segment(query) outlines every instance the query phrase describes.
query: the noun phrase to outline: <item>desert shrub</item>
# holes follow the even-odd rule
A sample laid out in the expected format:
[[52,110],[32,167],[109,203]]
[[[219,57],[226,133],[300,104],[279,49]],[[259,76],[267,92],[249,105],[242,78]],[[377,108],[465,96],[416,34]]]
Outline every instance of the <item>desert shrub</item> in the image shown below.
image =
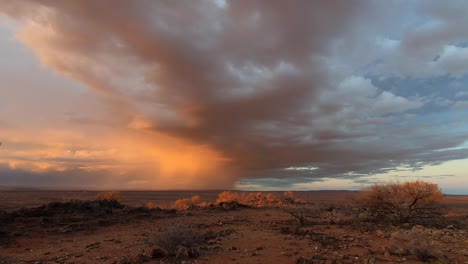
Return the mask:
[[435,219],[441,216],[440,206],[437,202],[443,198],[443,194],[437,184],[430,183],[418,180],[413,182],[378,184],[362,189],[360,195],[355,200],[361,212],[364,212],[368,217],[377,221],[389,220],[394,224],[399,224],[415,222],[422,220]]
[[294,204],[295,202],[295,196],[293,192],[292,191],[288,191],[283,193],[283,199],[285,203],[287,203]]
[[309,216],[307,211],[303,209],[292,209],[290,210],[286,210],[286,212],[299,222],[300,226],[304,226],[308,223],[309,219]]
[[198,195],[196,195],[192,197],[191,200],[192,204],[197,205],[201,203],[202,201],[200,196]]
[[315,208],[311,208],[297,207],[299,208],[294,208],[286,209],[285,212],[291,215],[294,219],[298,221],[300,226],[312,225],[312,224],[316,223],[317,219],[319,219],[321,213],[320,209]]
[[173,208],[177,210],[186,210],[190,208],[191,204],[192,204],[190,199],[186,198],[182,199],[179,199],[174,202]]
[[145,205],[146,208],[149,209],[156,209],[157,207],[157,205],[153,202],[147,202]]
[[165,251],[167,256],[175,256],[180,247],[183,247],[187,249],[190,249],[203,242],[203,237],[197,230],[177,225],[166,228],[164,231],[163,231],[155,235],[155,237],[152,242],[159,247]]
[[228,191],[221,192],[223,193],[218,194],[218,197],[216,201],[217,204],[224,202],[234,202],[241,203],[241,195],[238,193],[236,193]]
[[285,192],[283,194],[282,200],[281,198],[283,204],[304,204],[305,202],[304,200],[296,197],[294,193],[295,192],[289,191]]
[[432,252],[430,248],[426,247],[419,247],[414,250],[414,253],[418,260],[422,261],[423,262],[430,262],[434,261],[438,259],[435,253]]
[[218,197],[216,201],[217,204],[224,203],[230,203],[232,202],[245,205],[252,206],[265,206],[278,205],[282,202],[276,196],[270,193],[266,194],[262,192],[250,193],[238,193],[229,191],[225,191],[217,195]]
[[174,202],[173,208],[177,210],[186,210],[194,207],[195,206],[203,207],[207,205],[207,203],[202,201],[200,196],[196,195],[194,197],[188,198],[179,199]]
[[116,201],[120,203],[121,203],[123,199],[122,196],[121,192],[117,191],[109,191],[105,192],[102,192],[97,195],[96,200],[101,201],[105,200],[110,201]]
[[269,193],[265,195],[265,199],[267,203],[271,203],[274,204],[279,202],[279,200],[280,199],[276,198],[276,196],[270,193]]
[[425,226],[417,225],[407,230],[394,227],[388,237],[387,251],[392,255],[401,256],[413,256],[422,262],[441,263],[453,263],[440,251],[448,245],[445,239],[434,239],[434,229],[423,227]]

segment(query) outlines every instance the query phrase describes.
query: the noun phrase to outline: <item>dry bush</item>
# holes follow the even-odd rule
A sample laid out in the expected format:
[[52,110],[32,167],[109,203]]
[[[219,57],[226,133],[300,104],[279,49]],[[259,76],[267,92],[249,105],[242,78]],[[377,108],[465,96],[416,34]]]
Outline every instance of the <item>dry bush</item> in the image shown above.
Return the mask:
[[182,247],[190,249],[203,242],[203,237],[197,230],[177,225],[166,228],[164,231],[163,231],[155,235],[155,237],[152,242],[159,247],[164,250],[167,256],[176,256],[177,251]]
[[309,208],[299,207],[297,208],[290,208],[285,210],[285,212],[289,214],[295,219],[299,222],[300,226],[304,226],[316,224],[320,217],[320,216],[323,212],[320,209],[316,208]]
[[276,196],[270,193],[266,194],[262,192],[252,193],[247,194],[245,193],[239,193],[227,191],[218,194],[218,198],[216,201],[217,204],[222,203],[226,203],[235,202],[241,204],[252,206],[265,206],[278,205],[282,202]]
[[192,204],[197,205],[201,203],[202,201],[200,196],[198,195],[196,195],[192,197],[191,200]]
[[174,202],[173,208],[177,210],[186,210],[190,208],[191,204],[192,204],[190,199],[186,198],[182,199],[179,199]]
[[293,210],[286,210],[286,212],[292,216],[292,217],[298,221],[299,221],[300,226],[305,226],[309,220],[310,217],[309,216],[307,211],[303,209],[297,209]]
[[437,202],[443,198],[443,194],[437,184],[430,183],[418,180],[413,182],[378,184],[362,189],[360,195],[355,200],[361,212],[366,213],[369,218],[379,221],[389,220],[394,224],[413,223],[422,220],[438,219],[441,215],[440,205]]
[[408,230],[404,230],[395,228],[388,238],[389,242],[386,249],[391,255],[402,256],[414,256],[419,260],[424,262],[450,263],[449,259],[442,253],[441,249],[445,248],[447,243],[442,240],[433,239],[434,230],[417,225]]
[[283,193],[283,198],[286,202],[290,203],[294,203],[295,200],[295,196],[293,192],[292,191],[288,191]]
[[218,198],[216,201],[217,204],[224,202],[234,202],[241,203],[241,195],[238,193],[236,193],[228,191],[221,192],[223,193],[218,194]]
[[419,247],[421,248],[416,248],[414,251],[414,253],[418,260],[422,261],[423,262],[430,262],[437,261],[438,259],[437,255],[429,248],[427,247]]
[[173,208],[177,210],[186,210],[194,207],[195,206],[203,207],[207,205],[207,203],[202,201],[200,196],[196,195],[194,197],[188,198],[179,199],[174,202]]
[[295,196],[294,192],[290,191],[288,191],[283,193],[282,202],[285,204],[293,204],[304,203],[304,200],[295,197]]
[[157,205],[153,202],[147,202],[145,206],[147,209],[156,209],[157,207]]
[[105,192],[102,192],[97,195],[96,200],[101,201],[107,200],[108,201],[116,201],[120,203],[121,203],[123,199],[120,191],[109,191]]

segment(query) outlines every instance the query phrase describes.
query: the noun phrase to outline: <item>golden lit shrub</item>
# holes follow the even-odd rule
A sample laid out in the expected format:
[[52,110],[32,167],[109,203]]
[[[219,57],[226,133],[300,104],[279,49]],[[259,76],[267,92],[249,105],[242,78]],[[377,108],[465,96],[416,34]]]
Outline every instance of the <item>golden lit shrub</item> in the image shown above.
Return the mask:
[[271,194],[272,193],[268,193],[265,197],[266,202],[271,204],[279,202],[278,201],[278,200],[275,195]]
[[149,209],[153,209],[157,208],[157,205],[153,202],[147,202],[145,206],[145,207]]
[[285,203],[294,204],[296,201],[295,195],[292,191],[288,191],[283,193],[283,199]]
[[200,196],[198,195],[196,195],[192,197],[191,200],[192,204],[197,205],[199,205],[202,201]]
[[174,202],[174,204],[173,208],[177,210],[186,210],[190,208],[192,204],[191,199],[185,198],[183,199],[179,199]]
[[241,203],[241,197],[238,193],[234,193],[229,191],[225,191],[219,194],[218,193],[218,198],[216,201],[216,203],[227,202],[236,202]]
[[364,211],[376,220],[390,219],[393,223],[398,224],[407,223],[422,219],[427,219],[439,217],[441,213],[439,204],[437,202],[443,198],[443,194],[437,184],[430,183],[418,180],[413,182],[397,183],[375,184],[369,187],[362,189],[359,197],[355,200],[362,211]]
[[280,200],[274,195],[270,193],[266,194],[262,192],[250,193],[238,193],[227,191],[218,194],[218,198],[215,203],[228,202],[235,202],[251,206],[259,206],[278,205],[282,202]]
[[110,201],[116,201],[120,203],[121,203],[123,199],[120,191],[109,191],[105,192],[102,192],[97,195],[96,200],[101,201],[105,200]]
[[174,202],[173,208],[177,210],[186,210],[190,208],[195,206],[199,207],[203,207],[207,206],[207,203],[201,200],[201,198],[199,195],[195,195],[194,197],[188,198],[179,199]]

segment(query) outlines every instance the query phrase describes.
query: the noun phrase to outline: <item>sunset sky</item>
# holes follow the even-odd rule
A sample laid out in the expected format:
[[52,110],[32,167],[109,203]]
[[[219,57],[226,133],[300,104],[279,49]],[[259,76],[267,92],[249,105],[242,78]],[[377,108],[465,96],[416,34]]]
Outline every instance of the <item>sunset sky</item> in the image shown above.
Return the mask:
[[108,0],[96,1],[0,0],[0,160],[0,186],[31,186],[48,188],[109,189],[215,189],[279,190],[357,189],[369,183],[421,179],[439,184],[446,193],[468,195],[468,1],[283,1],[279,0],[247,1],[204,0],[198,1],[152,1]]

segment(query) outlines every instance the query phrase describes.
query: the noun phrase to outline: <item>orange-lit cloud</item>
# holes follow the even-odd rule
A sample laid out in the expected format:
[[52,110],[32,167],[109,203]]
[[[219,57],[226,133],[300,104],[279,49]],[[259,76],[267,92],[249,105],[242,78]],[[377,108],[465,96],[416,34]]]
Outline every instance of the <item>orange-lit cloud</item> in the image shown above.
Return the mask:
[[[198,146],[182,140],[162,135],[155,135],[149,132],[129,131],[106,131],[110,134],[89,136],[77,132],[71,133],[67,131],[48,131],[34,133],[23,133],[2,131],[0,137],[9,139],[3,145],[0,154],[0,163],[6,164],[10,170],[24,170],[45,175],[50,172],[62,172],[66,178],[67,172],[77,170],[87,173],[104,173],[110,175],[114,181],[110,186],[115,186],[119,188],[163,189],[206,188],[215,188],[232,186],[234,179],[228,170],[223,171],[222,168],[229,167],[229,160],[207,146]],[[47,176],[42,176],[45,184],[55,184],[47,182]],[[67,183],[65,178],[62,184]]]

